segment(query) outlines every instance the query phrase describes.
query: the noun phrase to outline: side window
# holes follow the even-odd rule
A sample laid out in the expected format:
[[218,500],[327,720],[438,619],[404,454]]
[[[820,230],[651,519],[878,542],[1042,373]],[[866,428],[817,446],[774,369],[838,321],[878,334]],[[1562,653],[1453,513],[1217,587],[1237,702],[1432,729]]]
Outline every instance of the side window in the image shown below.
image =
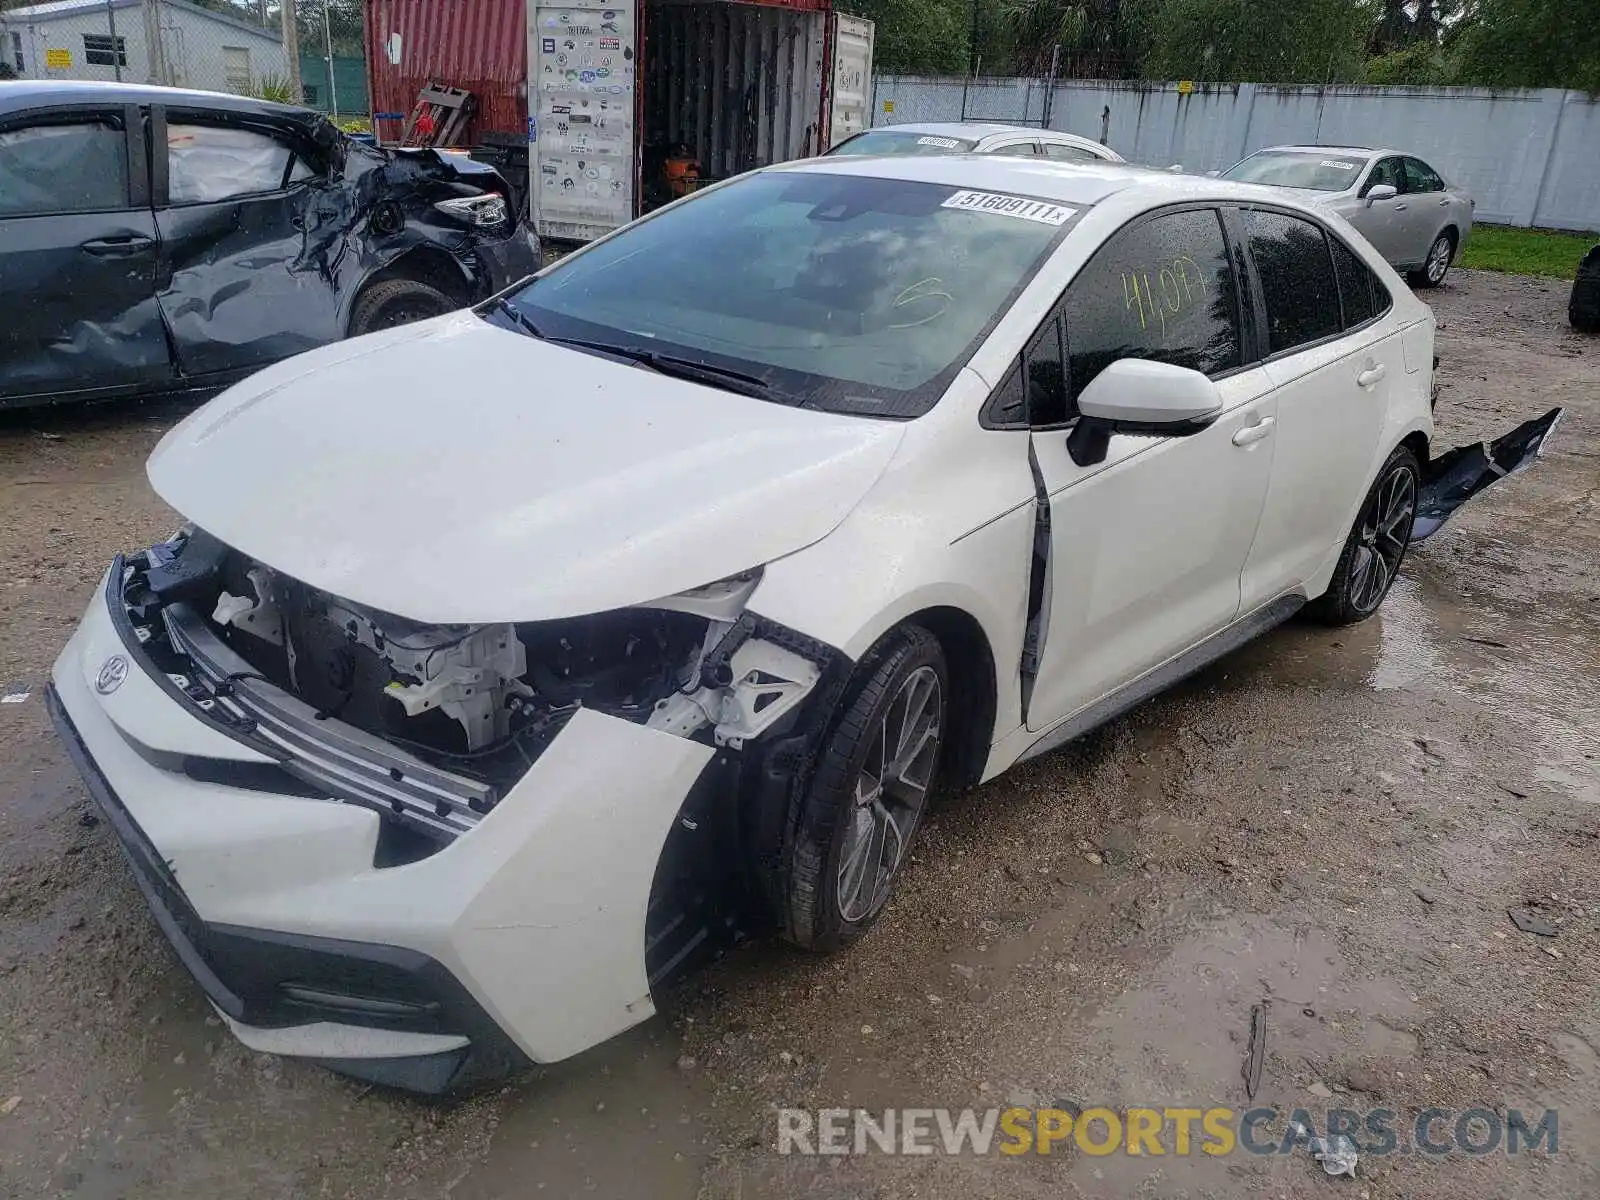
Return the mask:
[[1184,366],[1212,375],[1237,367],[1242,361],[1236,281],[1218,212],[1209,208],[1159,215],[1136,223],[1113,236],[1069,285],[1064,309],[1072,406],[1089,382],[1113,361],[1124,358],[1142,358]]
[[985,408],[985,424],[992,428],[1059,427],[1077,415],[1069,405],[1060,331],[1060,316],[1058,312],[1051,316],[1037,332]]
[[1343,315],[1342,327],[1347,330],[1367,322],[1380,313],[1375,292],[1381,286],[1371,271],[1352,250],[1336,237],[1330,236],[1328,240],[1332,251]]
[[1444,184],[1438,175],[1426,164],[1415,158],[1405,158],[1404,165],[1406,184],[1405,191],[1416,193],[1430,193],[1444,190]]
[[1070,406],[1060,333],[1060,319],[1058,315],[1052,317],[1036,335],[1024,354],[1028,422],[1033,428],[1060,426],[1077,415],[1075,406]]
[[1039,146],[1036,142],[1026,141],[1005,144],[994,148],[986,153],[1011,157],[1027,157],[1034,158],[1043,157]]
[[1342,328],[1339,294],[1327,241],[1320,227],[1300,218],[1272,212],[1246,211],[1244,216],[1249,242],[1266,304],[1269,352],[1275,354],[1339,333]]
[[1399,158],[1384,158],[1376,164],[1363,189],[1363,195],[1379,184],[1385,184],[1395,187],[1397,191],[1403,193],[1406,189]]
[[[171,204],[208,203],[279,190],[291,181],[291,167],[299,161],[289,144],[257,130],[193,124],[173,123],[168,125],[169,199]],[[303,171],[294,177],[306,177]]]
[[1079,162],[1091,162],[1098,161],[1098,156],[1087,150],[1074,145],[1061,143],[1044,143],[1044,149],[1045,155],[1048,159],[1056,161]]
[[127,155],[121,124],[108,116],[103,119],[62,121],[0,131],[0,218],[75,212],[114,211],[128,207]]

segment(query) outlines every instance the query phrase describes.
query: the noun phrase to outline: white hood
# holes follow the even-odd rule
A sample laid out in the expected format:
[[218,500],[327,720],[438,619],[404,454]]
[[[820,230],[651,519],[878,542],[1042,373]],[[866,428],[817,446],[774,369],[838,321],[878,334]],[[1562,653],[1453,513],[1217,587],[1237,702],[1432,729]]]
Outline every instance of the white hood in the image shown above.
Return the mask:
[[269,368],[213,400],[168,433],[149,459],[149,481],[168,504],[222,541],[285,574],[344,598],[418,621],[444,623],[539,620],[613,609],[694,588],[801,549],[834,530],[885,470],[902,435],[900,423],[798,410],[689,383],[496,328],[467,313],[454,315],[319,350]]

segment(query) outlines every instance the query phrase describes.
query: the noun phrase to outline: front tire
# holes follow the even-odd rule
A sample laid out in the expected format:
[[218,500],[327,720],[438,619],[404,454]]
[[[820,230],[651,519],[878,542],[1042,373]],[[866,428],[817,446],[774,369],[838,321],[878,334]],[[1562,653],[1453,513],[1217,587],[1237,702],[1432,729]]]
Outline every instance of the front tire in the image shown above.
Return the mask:
[[1455,251],[1455,239],[1449,230],[1444,230],[1436,237],[1421,267],[1409,273],[1409,279],[1414,287],[1427,289],[1441,286],[1452,264]]
[[350,321],[350,336],[354,337],[427,319],[452,311],[461,306],[442,291],[418,280],[399,278],[373,284],[362,293],[354,305]]
[[862,674],[829,731],[812,778],[806,790],[793,842],[786,855],[782,894],[784,935],[792,943],[810,950],[833,951],[853,943],[873,925],[886,906],[924,812],[937,775],[948,714],[948,672],[942,648],[935,636],[919,626],[905,626],[889,635],[863,664]]
[[1308,613],[1327,624],[1337,626],[1358,623],[1375,614],[1393,584],[1409,544],[1421,481],[1421,470],[1414,452],[1402,445],[1391,454],[1369,490],[1337,564],[1327,591],[1308,606]]

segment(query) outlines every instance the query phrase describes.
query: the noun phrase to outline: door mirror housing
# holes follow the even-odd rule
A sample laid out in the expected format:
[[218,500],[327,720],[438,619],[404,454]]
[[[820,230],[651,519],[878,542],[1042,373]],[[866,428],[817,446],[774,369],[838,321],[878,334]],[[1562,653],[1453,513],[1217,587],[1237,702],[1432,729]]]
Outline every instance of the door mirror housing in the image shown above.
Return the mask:
[[1372,186],[1365,195],[1365,200],[1369,206],[1376,201],[1394,199],[1399,193],[1394,185],[1379,183]]
[[1189,368],[1144,359],[1131,358],[1114,361],[1088,384],[1078,398],[1079,419],[1067,441],[1070,454],[1078,466],[1089,466],[1104,460],[1111,434],[1118,433],[1157,436],[1186,436],[1206,429],[1223,409],[1222,398],[1214,383],[1202,373]]

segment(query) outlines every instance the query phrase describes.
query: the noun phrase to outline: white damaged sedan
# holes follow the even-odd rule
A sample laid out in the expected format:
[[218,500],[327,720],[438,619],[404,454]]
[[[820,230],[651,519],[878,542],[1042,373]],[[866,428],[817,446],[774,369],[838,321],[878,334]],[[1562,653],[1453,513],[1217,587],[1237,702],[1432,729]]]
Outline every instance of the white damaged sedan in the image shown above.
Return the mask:
[[570,256],[487,306],[319,350],[265,369],[168,433],[148,464],[153,488],[189,522],[166,542],[116,559],[56,666],[48,701],[63,737],[176,952],[241,1041],[371,1080],[432,1092],[576,1053],[650,1016],[653,990],[740,904],[802,947],[835,949],[859,937],[884,909],[933,790],[975,784],[1073,738],[1301,609],[1334,623],[1363,620],[1381,604],[1410,542],[1489,481],[1531,460],[1559,414],[1429,464],[1435,321],[1383,260],[1342,221],[1276,192],[1161,173],[985,157],[814,160],[745,175],[682,201]]

